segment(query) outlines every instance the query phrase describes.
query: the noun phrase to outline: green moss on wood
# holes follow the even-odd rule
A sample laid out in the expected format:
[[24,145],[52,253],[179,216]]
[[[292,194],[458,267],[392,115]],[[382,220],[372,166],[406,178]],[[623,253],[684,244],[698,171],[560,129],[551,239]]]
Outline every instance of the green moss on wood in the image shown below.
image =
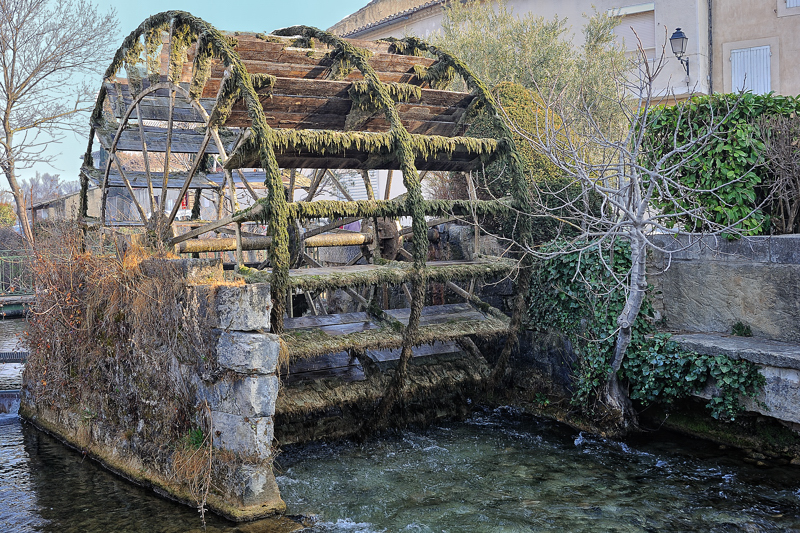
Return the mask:
[[[332,271],[322,275],[310,275],[301,270],[290,271],[290,287],[314,292],[348,287],[367,286],[385,283],[392,285],[399,285],[408,281],[415,272],[412,264],[406,262],[384,261],[379,265],[367,270],[353,271]],[[487,258],[477,262],[442,265],[426,265],[422,277],[428,282],[467,281],[473,279],[486,279],[510,274],[517,266],[516,261],[500,258]],[[247,283],[272,283],[270,272],[243,267],[239,272]]]

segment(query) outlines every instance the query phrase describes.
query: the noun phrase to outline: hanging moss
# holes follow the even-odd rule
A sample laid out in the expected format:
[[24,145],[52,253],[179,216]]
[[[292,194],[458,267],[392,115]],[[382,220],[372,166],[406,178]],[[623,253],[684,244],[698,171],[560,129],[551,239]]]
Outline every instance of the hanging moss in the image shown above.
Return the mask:
[[[354,130],[359,128],[376,113],[380,110],[374,94],[370,89],[369,84],[363,81],[354,81],[348,91],[352,104],[351,110],[346,117],[345,130]],[[386,91],[394,102],[420,101],[422,92],[419,86],[402,83],[389,83],[383,84]]]
[[206,33],[202,33],[197,37],[196,54],[193,64],[193,71],[189,91],[190,97],[196,99],[200,97],[207,81],[210,76],[213,53],[213,47],[211,42],[209,42],[209,35]]
[[193,35],[188,25],[174,25],[173,30],[172,41],[170,51],[168,79],[173,83],[178,83],[181,81],[184,63],[187,61],[187,51],[193,40]]
[[[281,335],[281,340],[285,342],[291,360],[314,357],[326,354],[349,350],[383,349],[405,347],[404,333],[408,331],[402,324],[396,321],[379,322],[378,328],[346,335],[329,335],[320,329],[308,330],[290,330]],[[509,330],[509,319],[502,314],[486,316],[484,320],[476,321],[464,321],[454,320],[447,322],[418,328],[416,345],[428,344],[439,341],[448,341],[472,335],[485,339],[507,334]]]
[[159,50],[162,45],[162,27],[150,27],[145,34],[145,48],[148,76],[150,83],[155,84],[159,83],[160,79],[160,63]]
[[142,79],[138,65],[141,61],[141,55],[144,50],[144,46],[137,40],[125,51],[124,56],[125,69],[128,77],[128,83],[132,98],[143,90]]
[[[348,90],[348,93],[355,107],[367,110],[375,111],[378,110],[378,103],[376,100],[376,95],[372,92],[368,83],[362,80],[358,80],[353,82]],[[403,83],[398,83],[393,82],[382,84],[391,99],[395,102],[401,102],[420,101],[422,94],[422,90],[420,86]]]
[[[318,131],[310,130],[278,130],[274,132],[275,143],[274,148],[277,153],[309,152],[321,155],[346,155],[350,150],[388,157],[395,157],[396,136],[392,133],[342,132],[327,130]],[[479,156],[483,162],[487,163],[494,159],[504,157],[510,150],[509,144],[504,140],[418,135],[414,134],[409,137],[408,142],[415,159],[428,159],[434,156],[446,155],[450,157],[456,152]],[[242,161],[251,159],[253,153],[257,153],[258,145],[252,137],[233,154],[227,166],[231,168],[241,165]]]
[[[384,283],[391,285],[399,285],[407,282],[414,273],[413,265],[406,262],[384,261],[379,265],[367,270],[335,272],[323,275],[308,275],[301,270],[290,273],[290,288],[308,291],[334,290],[342,288],[372,286]],[[425,277],[428,282],[467,281],[473,279],[485,279],[510,274],[517,266],[517,261],[495,257],[467,263],[440,265],[426,265],[425,270]],[[272,283],[271,272],[242,267],[238,272],[247,283]]]

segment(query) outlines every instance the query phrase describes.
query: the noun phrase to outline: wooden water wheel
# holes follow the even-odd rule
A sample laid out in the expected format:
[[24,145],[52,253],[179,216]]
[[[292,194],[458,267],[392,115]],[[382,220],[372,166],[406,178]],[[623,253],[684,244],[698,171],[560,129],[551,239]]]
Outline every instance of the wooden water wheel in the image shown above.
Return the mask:
[[[514,216],[521,204],[475,201],[426,201],[422,196],[421,171],[469,171],[514,151],[510,135],[499,140],[464,137],[470,115],[481,110],[500,117],[489,91],[455,58],[413,37],[392,43],[346,40],[313,28],[293,27],[272,34],[222,33],[189,13],[170,11],[149,18],[126,39],[108,70],[90,124],[106,159],[96,166],[88,155],[82,170],[83,195],[82,216],[90,222],[85,195],[91,181],[104,191],[98,225],[115,225],[106,207],[109,190],[124,188],[132,199],[139,221],[154,237],[181,253],[235,250],[239,275],[253,283],[269,281],[273,294],[273,324],[294,359],[347,350],[400,349],[400,365],[408,364],[414,346],[478,335],[486,337],[508,333],[515,320],[479,300],[475,293],[457,284],[471,279],[506,275],[519,266],[515,260],[475,257],[465,261],[427,263],[428,228],[456,216]],[[345,263],[332,267],[315,259],[306,251],[327,246],[360,246],[361,251]],[[407,192],[392,199],[386,191],[376,191],[370,180],[370,170],[398,171]],[[328,314],[320,293],[339,289],[349,292],[358,306],[357,313]],[[380,309],[372,292],[356,289],[383,285],[402,287],[406,308]],[[426,285],[431,281],[443,282],[464,303],[425,307]],[[339,179],[344,171],[362,175],[366,198],[355,199]],[[289,294],[304,294],[314,316],[292,317]],[[201,218],[196,205],[206,191],[217,196],[214,216]],[[243,251],[266,250],[269,258],[255,268],[244,268]],[[471,93],[442,90],[456,76],[463,77]],[[525,185],[516,157],[508,161],[519,191]],[[324,198],[321,185],[326,179],[344,199]],[[253,221],[267,227],[265,235],[243,231],[242,225]],[[181,206],[193,214],[188,221],[177,221]],[[338,229],[353,222],[362,222],[355,232]],[[399,228],[396,221],[410,218],[409,228]],[[403,246],[402,236],[413,237],[411,246]],[[195,191],[194,206],[186,194]],[[208,238],[218,231],[226,238]],[[305,189],[296,202],[297,188]]]

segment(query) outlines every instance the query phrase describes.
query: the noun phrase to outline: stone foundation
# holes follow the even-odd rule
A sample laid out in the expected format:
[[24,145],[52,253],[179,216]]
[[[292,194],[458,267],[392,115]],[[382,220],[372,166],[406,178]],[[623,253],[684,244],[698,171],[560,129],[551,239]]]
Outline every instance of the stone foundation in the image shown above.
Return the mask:
[[[663,327],[675,333],[674,338],[684,349],[710,355],[724,355],[757,363],[767,383],[758,399],[746,401],[747,410],[774,418],[795,429],[800,428],[800,302],[800,236],[749,237],[731,241],[721,238],[684,236],[677,238],[665,235],[653,239],[663,251],[651,253],[648,275],[654,286],[654,307],[662,315]],[[753,337],[732,336],[732,329],[737,324],[749,327]]]
[[[270,286],[266,284],[238,285],[224,284],[221,261],[188,259],[171,261],[187,279],[185,312],[196,314],[210,331],[216,349],[211,350],[213,361],[207,361],[202,370],[195,364],[173,360],[169,364],[175,382],[184,384],[190,392],[190,405],[184,406],[189,413],[209,413],[214,450],[211,455],[213,464],[212,490],[208,493],[207,504],[209,509],[232,520],[251,520],[285,511],[285,505],[280,497],[272,470],[273,417],[280,384],[276,373],[280,348],[278,336],[268,333],[271,307]],[[51,410],[37,400],[23,384],[19,413],[35,425],[99,461],[109,469],[137,483],[147,486],[169,497],[195,506],[195,497],[169,473],[173,470],[172,448],[148,441],[146,429],[149,425],[160,424],[158,420],[125,420],[113,421],[89,416],[77,406],[69,410]],[[145,261],[140,266],[144,273],[158,266]],[[148,369],[142,369],[144,381]]]

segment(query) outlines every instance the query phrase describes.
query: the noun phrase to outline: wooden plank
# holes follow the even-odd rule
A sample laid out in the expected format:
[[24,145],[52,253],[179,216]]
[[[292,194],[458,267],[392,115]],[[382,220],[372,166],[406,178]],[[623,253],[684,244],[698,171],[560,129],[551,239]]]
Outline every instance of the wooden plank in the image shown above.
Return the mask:
[[289,365],[289,373],[301,372],[305,372],[335,368],[347,367],[353,364],[358,364],[358,360],[354,357],[352,357],[345,351],[324,355],[313,358],[303,359],[291,362]]
[[[189,129],[175,129],[172,134],[172,144],[171,153],[198,153],[203,144],[205,133]],[[167,130],[163,128],[145,127],[145,136],[148,152],[159,153],[165,153],[167,146]],[[141,137],[138,128],[130,127],[122,131],[117,146],[117,151],[129,151],[136,152],[141,151],[142,147]],[[204,152],[210,154],[219,154],[218,148],[215,143],[209,143]],[[112,137],[99,133],[98,137],[104,146],[110,146]],[[226,150],[232,150],[236,140],[230,139],[226,146]]]
[[294,383],[323,380],[324,379],[334,379],[344,383],[348,383],[366,380],[366,376],[359,362],[357,365],[316,370],[317,371],[295,372],[290,371],[283,379],[283,385],[289,385]]
[[[429,346],[429,344],[412,347],[412,359],[420,360],[423,359],[438,359],[443,356],[450,357],[462,354],[461,348],[453,341],[438,341]],[[366,350],[366,356],[375,363],[383,370],[390,367],[399,360],[402,352],[402,348],[392,348],[394,349],[372,350]]]
[[[323,129],[345,131],[346,114],[299,113],[271,108],[269,111],[265,110],[267,122],[272,128],[293,129]],[[410,133],[451,137],[461,134],[467,125],[462,126],[453,122],[461,114],[445,115],[439,118],[432,116],[424,115],[414,118],[414,112],[422,108],[410,111],[409,116],[401,116],[402,123]],[[384,116],[377,114],[358,127],[357,131],[376,132],[384,132],[389,131],[390,127]],[[231,114],[225,124],[226,127],[248,127],[251,123],[246,113],[239,112]]]
[[379,326],[372,322],[358,322],[360,323],[338,324],[336,325],[322,326],[315,329],[328,335],[333,336],[338,336],[378,329]]
[[[265,96],[260,99],[265,111],[311,113],[323,115],[339,115],[348,113],[351,105],[348,92],[351,82],[341,81],[279,78],[273,91],[273,97]],[[403,120],[425,119],[430,120],[437,116],[439,120],[457,121],[474,98],[471,94],[424,89],[419,102],[398,104],[398,109]],[[140,104],[142,115],[145,120],[168,120],[168,95],[159,95],[160,90],[150,96],[144,97]],[[106,88],[118,119],[133,101],[126,83],[114,84],[106,83]],[[202,122],[202,118],[192,105],[181,98],[176,98],[175,121],[198,123]],[[243,125],[250,125],[243,102],[239,100],[234,106],[228,126]],[[215,98],[202,98],[199,103],[209,114],[213,110]],[[117,106],[118,85],[124,107]]]
[[[457,303],[455,304],[449,304],[433,306],[427,306],[423,308],[421,315],[421,321],[423,317],[430,318],[440,316],[454,315],[464,313],[477,312],[471,304],[467,303]],[[387,310],[385,312],[397,320],[405,323],[409,320],[410,308]],[[480,318],[483,318],[482,313]]]
[[292,329],[304,329],[347,324],[357,324],[370,322],[371,318],[366,312],[359,312],[357,313],[349,313],[335,314],[323,316],[308,316],[292,318],[288,318],[284,320],[284,329],[288,331]]
[[312,358],[296,360],[289,364],[288,372],[283,377],[283,384],[334,378],[346,382],[361,381],[366,379],[361,363],[357,358],[349,356],[347,351],[338,352]]

